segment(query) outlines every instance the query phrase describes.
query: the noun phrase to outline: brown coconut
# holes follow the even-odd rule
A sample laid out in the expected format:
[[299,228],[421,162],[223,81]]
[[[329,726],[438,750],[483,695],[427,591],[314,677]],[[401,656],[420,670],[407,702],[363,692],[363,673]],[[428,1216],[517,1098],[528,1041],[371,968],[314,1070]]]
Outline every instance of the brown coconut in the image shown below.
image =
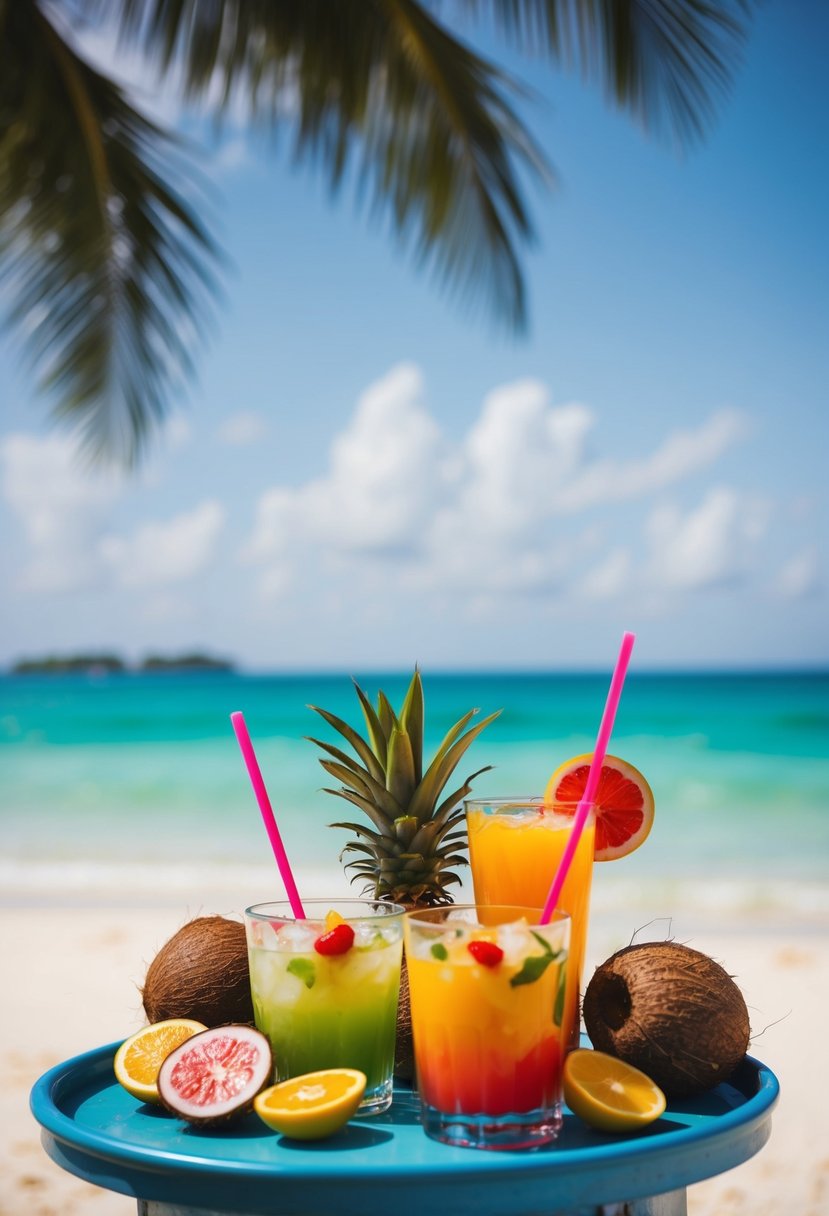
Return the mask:
[[144,1009],[150,1023],[173,1018],[192,1018],[210,1028],[233,1023],[253,1024],[254,1018],[251,995],[245,929],[243,924],[220,916],[209,916],[195,919],[187,923],[162,947],[148,968],[142,993]]
[[594,1048],[616,1056],[644,1072],[670,1097],[681,1097],[702,1093],[728,1078],[746,1054],[750,1035],[748,1011],[739,987],[717,962],[697,951],[670,941],[633,945],[619,951],[597,968],[584,994],[583,1011],[585,1026]]

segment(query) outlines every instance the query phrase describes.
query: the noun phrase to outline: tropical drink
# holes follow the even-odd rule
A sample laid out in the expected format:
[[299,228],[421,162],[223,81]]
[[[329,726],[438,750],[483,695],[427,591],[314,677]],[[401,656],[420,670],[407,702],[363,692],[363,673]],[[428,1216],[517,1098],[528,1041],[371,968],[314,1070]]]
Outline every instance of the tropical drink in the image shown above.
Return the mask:
[[409,913],[404,921],[418,1092],[424,1129],[429,1136],[454,1145],[509,1149],[535,1147],[556,1139],[561,1123],[563,1044],[562,1038],[569,918],[557,912],[549,925],[539,925],[540,908],[457,905]]
[[305,901],[306,920],[296,920],[286,903],[259,904],[247,909],[245,915],[252,996],[256,1026],[269,1038],[273,1052],[277,1082],[321,1069],[348,1068],[365,1072],[368,1081],[360,1109],[364,1114],[379,1113],[391,1104],[396,1020],[401,965],[403,908],[392,903],[353,901]]
[[[466,809],[470,859],[476,901],[481,904],[527,903],[543,907],[569,838],[575,811],[575,805],[547,804],[542,798],[466,800]],[[577,1046],[579,1026],[579,988],[585,952],[594,852],[595,820],[592,811],[579,841],[557,905],[571,917],[570,960],[563,1023],[564,1041],[569,1046]]]

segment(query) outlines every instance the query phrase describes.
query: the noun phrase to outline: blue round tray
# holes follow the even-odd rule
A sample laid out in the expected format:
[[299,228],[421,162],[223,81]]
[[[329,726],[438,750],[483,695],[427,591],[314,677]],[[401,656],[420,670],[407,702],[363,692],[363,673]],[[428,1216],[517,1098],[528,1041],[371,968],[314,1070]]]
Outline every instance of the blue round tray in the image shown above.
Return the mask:
[[528,1152],[495,1152],[449,1147],[427,1139],[420,1126],[416,1099],[409,1088],[396,1086],[392,1108],[383,1116],[353,1121],[334,1138],[314,1143],[293,1142],[272,1132],[253,1114],[222,1130],[201,1130],[130,1097],[114,1079],[112,1063],[118,1042],[68,1060],[45,1073],[32,1089],[31,1104],[48,1155],[67,1171],[97,1185],[145,1200],[254,1216],[301,1212],[305,1216],[362,1216],[380,1206],[400,1216],[423,1216],[423,1211],[451,1212],[459,1216],[508,1216],[618,1202],[677,1191],[694,1182],[732,1168],[757,1152],[768,1138],[779,1085],[771,1070],[748,1056],[729,1081],[699,1098],[671,1103],[662,1118],[636,1135],[614,1136],[593,1132],[567,1111],[561,1137],[553,1146]]

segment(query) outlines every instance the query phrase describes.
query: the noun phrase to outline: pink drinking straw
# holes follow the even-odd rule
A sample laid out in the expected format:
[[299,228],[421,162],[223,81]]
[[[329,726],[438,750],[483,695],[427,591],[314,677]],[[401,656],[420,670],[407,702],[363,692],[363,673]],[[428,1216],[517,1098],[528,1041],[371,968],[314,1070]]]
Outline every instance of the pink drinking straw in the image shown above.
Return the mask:
[[273,852],[282,878],[294,917],[302,920],[306,918],[266,789],[242,712],[236,711],[229,716],[245,762]]
[[634,634],[627,632],[623,637],[599,729],[585,789],[577,809],[569,838],[550,889],[540,920],[541,925],[548,923],[554,912],[593,802],[595,797],[615,718],[635,638]]

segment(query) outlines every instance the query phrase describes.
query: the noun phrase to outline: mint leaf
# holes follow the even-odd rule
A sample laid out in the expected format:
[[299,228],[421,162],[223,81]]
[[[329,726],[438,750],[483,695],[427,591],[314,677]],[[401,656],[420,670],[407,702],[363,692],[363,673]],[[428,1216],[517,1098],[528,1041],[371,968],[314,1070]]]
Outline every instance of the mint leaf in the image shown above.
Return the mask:
[[431,953],[433,957],[441,961],[448,959],[448,952],[446,948],[443,944],[438,942],[433,944],[431,947]]
[[541,945],[546,955],[552,956],[552,950],[548,941],[541,935],[530,929],[532,935]]
[[287,966],[287,971],[303,981],[306,987],[310,989],[315,985],[316,975],[314,963],[307,959],[298,957],[291,960]]
[[554,1004],[553,1017],[554,1024],[560,1027],[562,1023],[564,1008],[564,1002],[566,986],[566,979],[567,971],[565,967],[561,967],[558,979],[558,985]]
[[519,972],[512,976],[509,982],[512,987],[533,983],[539,979],[547,968],[553,961],[553,954],[549,952],[544,955],[526,957]]

